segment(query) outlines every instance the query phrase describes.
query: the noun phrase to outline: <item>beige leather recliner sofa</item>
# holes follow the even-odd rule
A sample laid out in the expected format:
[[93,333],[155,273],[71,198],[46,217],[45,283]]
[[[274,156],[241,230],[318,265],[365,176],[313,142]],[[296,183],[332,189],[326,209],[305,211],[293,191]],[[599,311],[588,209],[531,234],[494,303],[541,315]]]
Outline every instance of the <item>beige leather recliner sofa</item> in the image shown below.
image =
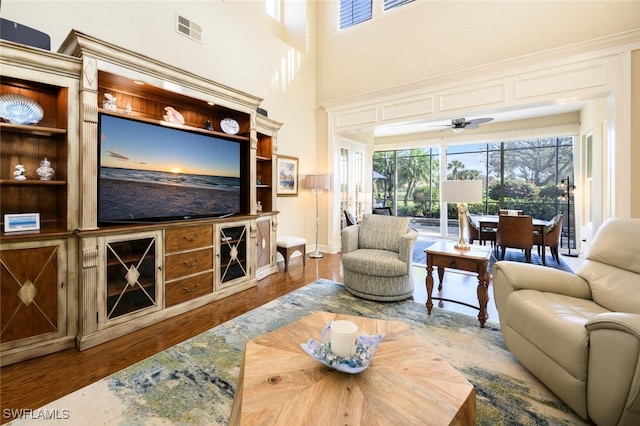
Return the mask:
[[545,267],[514,262],[497,262],[494,268],[494,295],[503,336],[508,348],[522,364],[580,416],[599,425],[640,425],[640,219],[616,219],[608,219],[597,231],[584,262],[575,274]]

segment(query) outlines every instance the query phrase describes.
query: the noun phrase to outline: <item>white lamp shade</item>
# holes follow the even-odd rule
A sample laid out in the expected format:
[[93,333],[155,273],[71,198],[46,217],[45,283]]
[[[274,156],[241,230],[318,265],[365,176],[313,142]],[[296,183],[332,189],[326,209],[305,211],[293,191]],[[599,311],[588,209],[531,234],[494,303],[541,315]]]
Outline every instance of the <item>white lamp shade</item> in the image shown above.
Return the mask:
[[482,202],[482,180],[457,180],[453,181],[442,181],[441,200],[442,202],[453,203],[478,203]]
[[325,190],[330,188],[330,175],[326,174],[314,174],[310,175],[306,175],[305,180],[305,186],[310,189],[319,190]]

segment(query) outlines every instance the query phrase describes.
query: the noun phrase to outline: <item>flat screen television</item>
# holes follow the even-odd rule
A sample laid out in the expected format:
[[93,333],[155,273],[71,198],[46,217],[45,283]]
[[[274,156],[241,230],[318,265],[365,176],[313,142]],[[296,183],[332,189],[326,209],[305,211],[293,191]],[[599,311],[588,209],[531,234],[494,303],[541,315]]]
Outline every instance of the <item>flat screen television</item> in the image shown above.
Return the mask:
[[246,205],[244,183],[248,168],[248,143],[159,124],[99,113],[99,144],[98,221],[100,225],[146,222],[156,222],[215,217],[225,217],[244,212]]

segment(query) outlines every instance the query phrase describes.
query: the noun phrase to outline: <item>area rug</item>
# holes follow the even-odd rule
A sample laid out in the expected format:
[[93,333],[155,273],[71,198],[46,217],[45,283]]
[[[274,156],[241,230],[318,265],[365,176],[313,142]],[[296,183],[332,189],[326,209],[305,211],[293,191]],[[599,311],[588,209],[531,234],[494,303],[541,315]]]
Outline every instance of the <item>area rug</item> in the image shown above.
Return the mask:
[[[426,253],[423,251],[436,242],[434,239],[419,237],[414,245],[412,256],[412,264],[416,266],[426,266]],[[526,262],[525,254],[522,250],[508,248],[505,253],[505,260],[520,262]],[[546,266],[569,272],[574,272],[563,260],[561,256],[559,265],[551,256],[547,248],[547,253]],[[531,254],[531,264],[542,265],[542,257],[537,254],[537,247],[535,247]],[[498,259],[496,257],[492,250],[489,266],[489,270],[492,276],[493,266]]]
[[[586,424],[525,369],[517,361],[506,348],[497,323],[488,322],[484,329],[480,328],[476,318],[436,308],[427,316],[425,305],[410,301],[379,303],[355,298],[346,292],[341,284],[321,279],[306,286],[177,345],[43,407],[48,412],[66,412],[69,418],[64,424],[145,425],[224,425],[228,423],[245,343],[252,338],[279,328],[317,311],[324,311],[404,322],[475,386],[477,397],[477,425],[567,425]],[[19,419],[12,424],[25,424]]]

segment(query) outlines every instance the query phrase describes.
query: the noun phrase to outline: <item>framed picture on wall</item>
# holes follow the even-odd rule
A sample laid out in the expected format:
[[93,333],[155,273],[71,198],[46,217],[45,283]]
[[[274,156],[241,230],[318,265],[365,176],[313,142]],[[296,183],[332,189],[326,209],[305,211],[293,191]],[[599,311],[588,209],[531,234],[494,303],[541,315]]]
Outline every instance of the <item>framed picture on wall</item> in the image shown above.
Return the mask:
[[298,196],[298,158],[294,157],[278,155],[277,160],[277,185],[276,192],[277,196]]

